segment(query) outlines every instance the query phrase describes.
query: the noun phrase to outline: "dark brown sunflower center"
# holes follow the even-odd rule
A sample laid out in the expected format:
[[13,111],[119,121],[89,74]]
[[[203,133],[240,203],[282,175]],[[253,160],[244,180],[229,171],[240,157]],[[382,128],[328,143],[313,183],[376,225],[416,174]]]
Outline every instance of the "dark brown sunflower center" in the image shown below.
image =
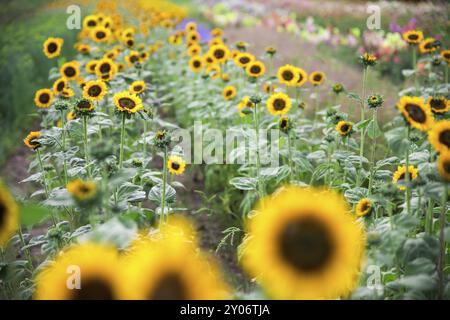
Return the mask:
[[193,65],[195,68],[199,68],[201,66],[201,62],[197,60],[196,59],[193,63]]
[[64,71],[64,74],[69,77],[72,77],[76,75],[76,71],[75,68],[71,67],[66,67]]
[[318,74],[314,76],[313,79],[314,81],[319,82],[322,80],[322,76],[319,74]]
[[48,93],[44,93],[39,96],[39,100],[40,102],[45,104],[49,102],[50,100],[50,95]]
[[102,31],[98,31],[96,34],[96,38],[102,40],[100,39],[104,39],[106,37],[106,33]]
[[297,82],[298,83],[300,83],[304,78],[302,74],[300,72],[299,74],[299,78]]
[[185,300],[188,298],[185,286],[182,280],[178,274],[174,273],[168,273],[160,279],[152,290],[149,295],[149,300]]
[[90,187],[89,189],[89,187],[85,185],[81,185],[79,188],[79,192],[83,194],[87,194],[90,193],[91,189]]
[[226,94],[227,97],[232,95],[233,91],[232,90],[228,90],[227,89]]
[[410,34],[409,36],[408,34],[408,39],[411,40],[416,40],[420,37],[416,34]]
[[59,81],[61,82],[58,82],[57,86],[55,87],[57,87],[57,91],[60,92],[65,88],[65,83],[63,81]]
[[88,95],[91,97],[98,97],[102,91],[101,87],[98,85],[94,85],[90,87],[89,87],[88,91]]
[[134,41],[131,39],[129,40],[127,40],[127,46],[132,47],[134,45]]
[[0,230],[1,230],[6,220],[6,217],[7,209],[4,203],[0,201]]
[[450,53],[447,53],[447,52],[443,54],[443,57],[446,59],[450,59]]
[[347,133],[349,131],[350,127],[348,124],[345,124],[341,126],[341,131],[345,133]]
[[307,217],[296,220],[289,223],[280,234],[279,242],[281,255],[288,263],[300,272],[312,272],[317,271],[324,267],[331,258],[333,253],[333,243],[327,227],[320,221],[312,217]]
[[128,98],[120,98],[119,100],[119,104],[122,108],[130,110],[134,109],[136,105],[134,101],[132,99]]
[[91,71],[95,71],[96,65],[94,62],[93,64],[91,64],[90,63],[89,68]]
[[250,61],[251,60],[247,57],[241,57],[239,60],[241,64],[248,64]]
[[430,42],[425,43],[424,48],[427,49],[432,49],[433,47],[433,42],[429,41]]
[[294,77],[294,75],[291,71],[287,70],[288,71],[284,71],[282,74],[282,78],[287,81],[291,81]]
[[284,118],[281,122],[281,126],[282,128],[286,128],[288,125],[288,121],[285,119]]
[[441,110],[446,108],[446,105],[443,99],[431,99],[430,101],[430,105],[432,109]]
[[134,55],[130,57],[130,62],[133,63],[137,62],[139,59],[139,57]]
[[177,170],[180,168],[180,164],[176,162],[173,162],[172,165],[172,169]]
[[405,107],[405,109],[411,118],[415,121],[421,123],[425,123],[426,121],[426,115],[422,108],[414,104],[407,104]]
[[369,203],[365,202],[364,202],[361,207],[361,211],[364,212],[366,212],[370,207]]
[[90,27],[95,27],[97,25],[96,21],[92,20],[88,21],[87,25]]
[[225,51],[221,49],[216,49],[214,52],[214,54],[215,58],[220,59],[224,58],[225,54]]
[[73,289],[72,300],[114,300],[114,294],[112,289],[110,285],[105,280],[97,278],[93,278],[82,281],[80,289]]
[[261,67],[257,65],[253,65],[250,69],[250,73],[253,74],[259,74],[261,71]]
[[[445,161],[443,165],[443,168],[445,172],[450,174],[450,161]],[[1,227],[1,220],[0,222],[0,229]]]
[[286,101],[283,99],[281,99],[277,98],[279,99],[275,99],[273,103],[274,109],[277,111],[281,111],[285,109],[286,105]]
[[[401,173],[398,179],[398,181],[406,180],[405,179],[406,177],[406,172],[402,173]],[[412,178],[411,172],[408,172],[407,175],[408,173],[408,177],[411,182]]]
[[49,53],[53,53],[57,51],[58,47],[56,43],[52,42],[48,44],[47,49]]
[[144,88],[140,85],[136,85],[135,87],[134,85],[134,91],[139,92]]
[[111,65],[108,63],[104,63],[102,65],[101,63],[99,70],[102,72],[100,73],[106,74],[104,73],[109,73],[111,69]]
[[450,130],[448,129],[443,131],[442,131],[439,136],[439,141],[443,144],[447,146],[447,148],[450,148]]
[[87,110],[91,108],[91,106],[90,102],[86,100],[82,100],[77,103],[77,108],[81,110]]

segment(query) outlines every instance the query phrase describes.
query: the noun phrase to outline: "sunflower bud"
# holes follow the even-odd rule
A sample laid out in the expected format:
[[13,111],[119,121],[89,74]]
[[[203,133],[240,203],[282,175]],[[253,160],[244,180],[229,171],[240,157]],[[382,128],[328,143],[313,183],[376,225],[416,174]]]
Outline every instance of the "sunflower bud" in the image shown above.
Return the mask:
[[256,105],[257,104],[261,102],[262,100],[260,96],[258,95],[254,95],[250,97],[250,101],[254,104]]
[[171,139],[170,134],[165,130],[159,130],[161,131],[157,131],[154,137],[154,143],[156,147],[160,149],[164,149],[170,145]]
[[382,96],[377,94],[378,95],[372,95],[368,97],[367,101],[369,108],[375,109],[376,108],[381,107],[384,101]]
[[279,121],[279,129],[284,133],[288,133],[292,128],[292,124],[290,120],[287,116],[282,116]]
[[335,84],[334,84],[332,88],[333,92],[337,94],[337,95],[345,90],[344,89],[344,88],[342,84],[341,83],[337,83]]
[[372,66],[376,65],[377,61],[377,59],[375,55],[370,54],[366,52],[367,53],[365,53],[359,57],[360,63],[366,68],[370,66]]
[[69,109],[69,104],[67,102],[63,101],[60,101],[55,104],[55,109],[59,111],[64,111]]

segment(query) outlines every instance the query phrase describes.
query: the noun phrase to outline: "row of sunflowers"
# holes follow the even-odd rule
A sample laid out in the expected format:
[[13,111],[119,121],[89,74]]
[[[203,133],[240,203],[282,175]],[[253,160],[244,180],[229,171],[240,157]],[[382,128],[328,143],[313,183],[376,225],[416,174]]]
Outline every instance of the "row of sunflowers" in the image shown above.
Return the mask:
[[[416,29],[402,34],[415,62],[407,73],[414,85],[398,93],[397,115],[384,124],[377,119],[386,99],[366,86],[368,73],[377,67],[377,57],[367,52],[360,56],[362,93],[348,92],[342,82],[329,85],[323,72],[289,64],[276,68],[277,49],[269,46],[261,56],[255,55],[247,42],[228,43],[222,29],[212,29],[209,42],[203,41],[195,22],[186,20],[187,10],[165,1],[99,1],[92,15],[85,16],[75,49],[76,59],[68,62],[59,57],[65,40],[51,37],[43,44],[43,54],[57,62],[49,74],[49,87],[36,91],[35,104],[41,116],[40,131],[32,131],[23,141],[30,151],[29,177],[21,181],[37,187],[30,196],[16,200],[3,184],[0,188],[1,297],[31,299],[239,299],[254,298],[291,299],[450,298],[448,203],[450,175],[450,137],[448,69],[450,64],[450,52]],[[234,275],[222,270],[223,265],[200,244],[201,235],[186,216],[189,204],[180,203],[176,196],[187,192],[190,187],[180,176],[201,172],[205,193],[220,196],[206,199],[197,215],[211,210],[208,220],[218,215],[233,216],[234,226],[225,230],[216,252],[229,245],[248,276],[256,283],[247,288],[232,281]],[[193,123],[202,121],[204,134],[211,129],[230,130],[246,136],[256,133],[249,143],[238,144],[224,164],[216,163],[191,164],[190,150],[181,149],[175,138],[177,129],[195,130]],[[270,166],[261,151],[268,142],[277,145],[279,162]],[[240,163],[235,161],[241,154],[253,154],[251,161]],[[426,64],[426,74],[416,72],[417,61]],[[318,89],[328,86],[330,95],[321,95]],[[350,105],[342,105],[344,95],[351,99]],[[279,133],[268,138],[267,129]],[[233,245],[234,237],[241,241],[237,248]],[[214,148],[213,154],[224,152]]]

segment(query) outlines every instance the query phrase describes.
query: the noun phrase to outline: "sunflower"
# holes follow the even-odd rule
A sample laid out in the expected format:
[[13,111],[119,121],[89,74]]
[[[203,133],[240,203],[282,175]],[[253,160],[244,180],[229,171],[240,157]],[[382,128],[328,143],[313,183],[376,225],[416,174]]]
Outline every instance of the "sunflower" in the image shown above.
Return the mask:
[[107,88],[106,83],[100,80],[96,80],[94,81],[90,81],[85,84],[83,88],[83,97],[94,101],[100,101],[104,98],[107,93]]
[[111,50],[104,54],[103,58],[105,58],[113,60],[117,59],[117,58],[119,54],[118,50],[112,49],[114,50]]
[[246,68],[246,66],[250,63],[255,60],[255,57],[251,54],[247,52],[242,52],[244,53],[238,53],[234,59],[235,64],[239,66],[239,67]]
[[188,23],[187,23],[185,27],[185,31],[188,32],[196,31],[197,29],[197,24],[194,22],[190,22]]
[[443,114],[444,113],[448,112],[450,109],[450,100],[448,100],[444,97],[442,96],[438,96],[440,97],[430,97],[427,101],[427,108],[429,108],[435,113]]
[[168,42],[171,44],[177,46],[181,44],[183,40],[182,37],[181,37],[177,35],[171,35],[170,37],[169,35]]
[[98,77],[103,79],[102,76],[105,75],[114,75],[117,71],[117,66],[112,59],[104,58],[100,60],[99,60],[95,67],[95,72]]
[[74,90],[68,87],[67,87],[62,90],[61,95],[62,97],[68,99],[74,96],[75,94]]
[[57,57],[60,55],[61,51],[64,41],[64,39],[60,38],[56,38],[50,37],[44,42],[43,47],[43,51],[47,58],[52,59]]
[[421,97],[417,97],[403,96],[397,104],[397,108],[401,111],[407,122],[413,127],[421,131],[428,131],[432,126],[434,122],[433,116],[430,108],[426,105]]
[[130,67],[135,65],[136,63],[140,61],[140,57],[139,52],[135,51],[130,51],[128,55],[126,57],[125,55],[125,60]]
[[315,86],[321,85],[325,80],[325,75],[324,73],[319,71],[314,71],[316,72],[312,72],[309,77],[309,81]]
[[19,224],[19,212],[18,207],[14,199],[0,179],[0,248],[4,246],[17,229]]
[[247,114],[242,111],[247,108],[252,108],[255,106],[251,101],[249,96],[245,96],[239,103],[237,107],[239,112],[240,116],[243,117]]
[[75,105],[75,111],[78,117],[79,116],[83,116],[90,115],[93,111],[95,107],[94,103],[89,99],[82,98],[77,101]]
[[[406,174],[406,167],[407,166],[403,165],[402,166],[398,166],[398,167],[393,176],[392,182],[397,184],[398,182],[403,183],[404,183]],[[418,176],[418,169],[417,169],[412,165],[411,164],[408,168],[408,172],[409,178],[410,181],[415,180]],[[402,190],[406,190],[406,186],[400,184],[399,189]]]
[[253,61],[249,63],[246,68],[246,72],[250,77],[257,78],[263,76],[266,70],[265,65],[260,61]]
[[347,121],[339,121],[336,126],[335,128],[338,133],[343,137],[347,136],[352,133],[353,124],[351,122]]
[[77,119],[76,113],[73,111],[69,111],[71,112],[68,112],[66,117],[67,121],[69,121]]
[[263,91],[269,94],[273,94],[277,88],[277,86],[271,83],[264,83],[263,86]]
[[60,74],[61,72],[62,77],[68,80],[74,80],[79,76],[80,72],[79,67],[79,63],[76,61],[71,61],[73,62],[68,62],[64,64],[63,65],[60,69]]
[[232,100],[237,94],[237,91],[235,87],[233,86],[226,86],[223,90],[223,96],[226,101]]
[[450,64],[450,50],[446,49],[448,50],[442,50],[440,54],[441,57],[449,64]]
[[167,225],[161,227],[160,239],[154,237],[150,239],[141,239],[139,243],[131,248],[130,252],[123,259],[124,277],[128,281],[122,281],[121,294],[121,299],[130,300],[198,300],[221,299],[229,298],[229,291],[220,274],[218,267],[212,259],[198,250],[189,237],[189,230],[186,235],[185,228],[168,228]]
[[80,179],[76,179],[68,183],[66,187],[67,191],[78,201],[82,202],[91,200],[96,197],[97,193],[97,187],[95,182],[93,181],[84,181]]
[[87,73],[90,74],[95,74],[96,65],[98,64],[99,60],[92,60],[88,62],[85,67]]
[[146,87],[146,85],[144,81],[134,81],[129,87],[129,91],[134,94],[139,94],[145,91]]
[[241,248],[243,266],[256,280],[273,299],[334,299],[348,296],[357,285],[361,264],[364,254],[365,237],[362,228],[353,216],[349,214],[349,206],[339,194],[327,190],[289,186],[259,202],[254,218],[248,220],[248,233]]
[[37,107],[42,108],[49,108],[51,105],[53,101],[54,95],[53,96],[53,91],[49,89],[39,89],[35,94],[35,96],[34,101]]
[[300,87],[304,85],[308,79],[308,75],[307,75],[306,71],[301,68],[297,67],[296,69],[295,67],[297,74],[298,72],[298,80],[296,84],[297,87]]
[[192,57],[189,61],[189,67],[193,72],[197,73],[201,71],[203,67],[203,59],[199,57]]
[[[197,43],[199,42],[201,38],[199,33],[196,31],[191,31],[193,32],[189,32],[186,36],[186,40],[189,42],[193,42]],[[181,40],[181,37],[180,38]]]
[[96,42],[99,43],[107,42],[111,36],[111,30],[106,28],[103,26],[97,26],[91,30],[90,35],[91,39]]
[[132,48],[134,46],[135,42],[134,38],[128,38],[124,39],[124,41],[125,45],[129,48]]
[[168,169],[171,174],[176,175],[181,175],[185,170],[186,164],[184,160],[181,157],[173,155],[171,156],[170,156],[168,161],[167,164]]
[[375,55],[365,52],[367,53],[365,53],[359,57],[359,60],[362,65],[366,68],[370,66],[374,66],[377,62],[377,58]]
[[219,28],[215,28],[211,30],[211,36],[214,38],[222,37],[223,33],[223,30]]
[[333,92],[338,95],[345,90],[344,89],[344,88],[342,84],[340,83],[335,83],[332,87]]
[[211,79],[217,79],[221,77],[221,67],[218,65],[211,65],[206,69],[206,73],[210,75]]
[[54,94],[60,94],[64,89],[68,87],[68,82],[67,80],[63,78],[58,78],[53,84],[53,90]]
[[75,245],[71,247],[59,254],[54,262],[46,266],[37,276],[35,280],[36,288],[34,298],[38,300],[113,300],[118,298],[118,284],[119,286],[121,272],[117,251],[115,248],[103,245],[91,243],[86,243]]
[[360,200],[359,201],[356,205],[355,211],[357,216],[360,217],[365,216],[370,213],[373,207],[373,205],[370,199],[366,198],[364,198]]
[[226,62],[229,57],[230,53],[227,47],[224,45],[218,44],[220,45],[215,45],[210,48],[209,51],[209,52],[213,58],[216,63],[222,63]]
[[41,138],[41,132],[35,132],[31,131],[23,141],[25,145],[29,148],[33,150],[36,150],[41,147],[41,143],[39,143],[38,139]]
[[78,52],[84,55],[86,55],[90,53],[91,49],[91,47],[87,44],[78,44],[76,48]]
[[437,48],[436,39],[432,38],[427,38],[425,39],[419,43],[419,52],[422,54],[426,54],[434,52]]
[[268,46],[270,47],[266,47],[265,52],[265,53],[271,57],[273,57],[276,53],[277,52],[276,48],[272,47]]
[[118,111],[122,112],[126,112],[130,114],[135,113],[143,109],[142,100],[136,95],[127,91],[123,91],[125,92],[120,92],[115,94],[113,98],[114,100],[115,105]]
[[290,97],[284,93],[280,92],[279,92],[270,96],[270,97],[267,101],[267,108],[270,113],[274,116],[283,115],[287,113],[290,109],[292,107],[292,103]]
[[384,102],[384,100],[382,96],[378,94],[373,94],[375,95],[370,95],[367,100],[367,101],[369,108],[375,109],[376,108],[381,107]]
[[196,56],[201,54],[201,47],[199,45],[195,44],[195,45],[190,46],[187,51],[187,54],[190,56]]
[[97,18],[95,15],[88,15],[90,16],[86,16],[83,21],[83,27],[87,29],[92,29],[96,27],[98,25]]
[[405,32],[404,32],[402,36],[405,41],[409,44],[411,44],[416,45],[422,41],[424,36],[422,31],[414,30],[410,30]]
[[291,128],[292,128],[292,124],[290,120],[287,116],[281,116],[279,122],[279,127],[280,131],[285,132],[283,133],[288,133]]
[[444,152],[442,153],[441,153],[437,161],[437,165],[438,171],[442,177],[445,181],[450,182],[450,152]]
[[294,66],[288,64],[279,68],[277,73],[277,77],[280,83],[285,85],[288,86],[295,86],[299,80],[299,78],[300,74],[299,74]]
[[203,56],[203,61],[206,66],[210,66],[214,64],[215,63],[214,59],[210,53],[208,53]]
[[437,122],[428,133],[428,138],[430,143],[436,151],[443,153],[444,152],[450,152],[450,120],[442,120]]

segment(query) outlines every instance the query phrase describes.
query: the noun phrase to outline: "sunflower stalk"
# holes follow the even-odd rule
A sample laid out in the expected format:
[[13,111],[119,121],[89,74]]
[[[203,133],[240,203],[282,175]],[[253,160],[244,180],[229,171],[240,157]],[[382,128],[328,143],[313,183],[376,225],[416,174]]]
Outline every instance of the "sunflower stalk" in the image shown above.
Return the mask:
[[23,250],[27,259],[30,268],[31,274],[34,268],[33,263],[30,252],[29,248],[26,248],[26,245],[21,227],[18,228],[18,233],[20,241],[22,246],[22,250]]
[[66,186],[68,182],[67,162],[66,159],[66,153],[65,155],[66,149],[66,141],[65,124],[65,120],[64,111],[62,110],[60,111],[61,115],[61,119],[62,133],[61,132],[62,138],[62,149],[61,147],[63,154],[63,162],[64,178],[64,182]]
[[161,203],[160,222],[161,225],[164,221],[165,215],[166,197],[166,193],[167,173],[167,157],[168,153],[167,151],[167,147],[164,148],[163,165],[163,181],[161,199]]
[[[371,151],[370,170],[368,193],[370,196],[372,193],[373,183],[375,172],[375,157],[377,145],[377,137],[374,137],[372,142]],[[377,109],[374,109],[373,113],[372,117],[373,116],[372,120],[375,127],[377,127],[378,126],[374,124],[378,122],[377,115]]]
[[257,176],[258,192],[260,198],[264,198],[264,187],[262,179],[260,175],[261,168],[261,164],[259,148],[260,147],[259,138],[259,120],[258,107],[258,103],[255,103],[254,112],[254,121],[256,136],[256,172]]
[[412,46],[412,65],[414,72],[414,84],[416,95],[418,92],[418,85],[417,68],[417,51],[416,46]]
[[120,170],[123,166],[123,157],[124,149],[125,131],[125,121],[126,117],[125,112],[122,113],[121,130],[121,136],[120,145],[119,164],[119,165]]
[[411,212],[411,197],[410,180],[409,163],[410,163],[409,159],[410,151],[409,153],[410,143],[410,135],[411,129],[409,125],[407,128],[407,145],[405,158],[406,168],[405,176],[406,190],[405,197],[407,213],[410,214]]
[[47,183],[46,178],[46,176],[42,160],[41,152],[40,151],[38,147],[37,151],[37,155],[40,168],[40,169],[42,173],[42,179],[45,192],[47,199],[49,196],[49,192]]
[[438,264],[438,270],[439,286],[438,299],[442,300],[444,295],[444,277],[445,257],[446,245],[445,238],[445,234],[447,207],[448,194],[449,190],[448,187],[448,183],[444,182],[444,191],[442,197],[442,201],[440,217],[440,231],[439,236],[440,252]]
[[87,168],[88,174],[90,176],[89,162],[88,143],[87,120],[87,116],[83,116],[83,128],[84,136],[83,134],[84,142],[84,152],[85,160]]
[[288,162],[290,170],[289,178],[289,182],[292,182],[295,175],[294,169],[296,168],[293,166],[292,155],[292,141],[290,130],[289,130],[287,134],[288,146]]

